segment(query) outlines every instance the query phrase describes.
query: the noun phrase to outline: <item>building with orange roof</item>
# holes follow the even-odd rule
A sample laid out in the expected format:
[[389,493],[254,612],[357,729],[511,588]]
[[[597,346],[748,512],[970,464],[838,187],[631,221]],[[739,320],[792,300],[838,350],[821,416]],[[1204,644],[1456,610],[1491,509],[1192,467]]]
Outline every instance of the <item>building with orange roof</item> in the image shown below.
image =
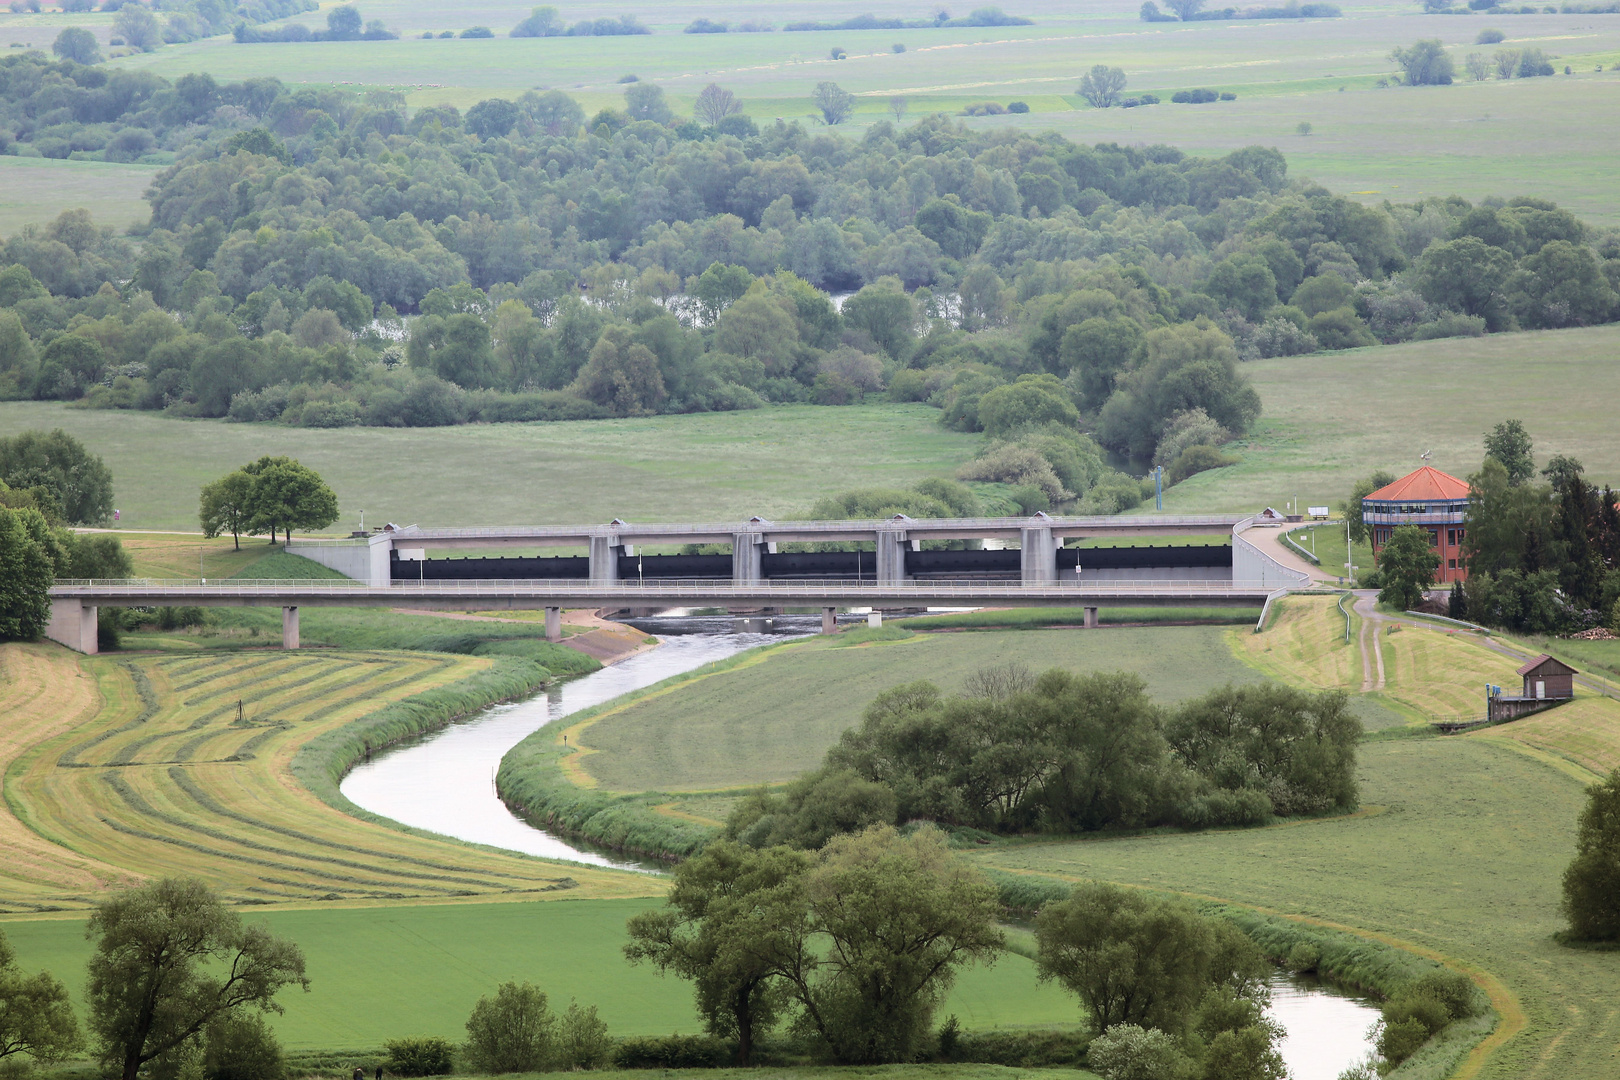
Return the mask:
[[1431,547],[1441,559],[1435,576],[1438,583],[1466,581],[1467,573],[1462,551],[1470,489],[1467,482],[1429,466],[1424,466],[1363,498],[1363,520],[1371,537],[1375,558],[1389,540],[1394,529],[1407,524],[1428,530]]

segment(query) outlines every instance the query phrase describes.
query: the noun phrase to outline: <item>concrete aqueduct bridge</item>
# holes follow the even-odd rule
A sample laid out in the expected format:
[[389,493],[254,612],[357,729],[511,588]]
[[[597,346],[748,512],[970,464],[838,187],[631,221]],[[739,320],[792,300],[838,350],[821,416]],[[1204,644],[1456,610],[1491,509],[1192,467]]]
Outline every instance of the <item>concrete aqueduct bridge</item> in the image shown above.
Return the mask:
[[[1253,606],[1308,583],[1307,577],[1276,562],[1242,537],[1257,519],[1228,517],[1153,517],[1061,518],[1039,514],[1029,518],[771,522],[757,518],[733,524],[561,526],[471,529],[403,528],[349,541],[296,541],[287,549],[345,574],[350,580],[200,580],[59,581],[52,590],[53,618],[46,636],[80,652],[95,653],[98,606],[282,606],[284,646],[298,648],[298,609],[307,606],[381,606],[457,610],[545,609],[547,637],[559,637],[561,609],[583,607],[820,607],[826,630],[837,607],[912,608],[935,606],[1079,606],[1092,626],[1099,606]],[[1090,537],[1150,537],[1229,534],[1231,545],[1064,549],[1063,540]],[[584,547],[587,557],[425,558],[428,551]],[[727,544],[730,555],[640,556],[635,545]],[[1017,550],[923,551],[924,540],[993,540],[1017,542]],[[871,543],[873,551],[777,553],[779,543]]]

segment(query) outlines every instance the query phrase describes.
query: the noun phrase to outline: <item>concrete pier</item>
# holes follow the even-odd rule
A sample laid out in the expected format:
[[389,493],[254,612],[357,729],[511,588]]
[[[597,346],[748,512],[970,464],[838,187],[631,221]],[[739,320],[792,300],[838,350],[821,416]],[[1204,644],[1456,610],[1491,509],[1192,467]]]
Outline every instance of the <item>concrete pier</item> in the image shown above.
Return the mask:
[[53,598],[51,602],[51,616],[45,632],[47,638],[75,651],[89,655],[98,654],[98,637],[97,633],[98,605],[84,603],[77,598]]
[[1084,608],[1084,628],[1097,628],[1099,625],[1099,608],[1092,606],[1088,606]]
[[295,606],[283,606],[282,633],[282,644],[284,649],[293,650],[300,648],[299,608]]
[[1024,528],[1020,530],[1020,557],[1021,579],[1023,583],[1034,585],[1046,584],[1056,581],[1058,576],[1057,557],[1058,544],[1050,526]]
[[822,611],[821,632],[824,636],[836,633],[836,607],[823,607]]
[[546,607],[545,612],[545,639],[550,642],[558,642],[562,640],[561,617],[561,609],[556,607]]
[[883,621],[883,615],[881,611],[877,610],[873,610],[867,614],[867,626],[870,628],[881,628]]

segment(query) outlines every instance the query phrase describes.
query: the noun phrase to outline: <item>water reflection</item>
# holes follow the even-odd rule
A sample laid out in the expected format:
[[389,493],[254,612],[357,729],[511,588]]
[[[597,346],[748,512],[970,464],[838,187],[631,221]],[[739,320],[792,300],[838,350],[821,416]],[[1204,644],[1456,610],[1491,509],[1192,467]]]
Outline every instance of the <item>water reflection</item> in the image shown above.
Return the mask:
[[1293,1080],[1334,1080],[1346,1069],[1364,1060],[1373,1046],[1366,1036],[1381,1014],[1378,1006],[1371,1000],[1312,979],[1280,973],[1271,982],[1272,1000],[1267,1014],[1282,1025],[1288,1034],[1278,1046]]
[[565,681],[524,701],[492,707],[472,719],[388,750],[352,771],[340,786],[344,796],[363,809],[411,826],[459,839],[534,855],[630,869],[646,869],[625,859],[580,847],[528,824],[509,811],[496,795],[494,777],[502,756],[522,739],[552,721],[780,637],[759,633],[711,633],[672,637],[657,648],[580,678]]

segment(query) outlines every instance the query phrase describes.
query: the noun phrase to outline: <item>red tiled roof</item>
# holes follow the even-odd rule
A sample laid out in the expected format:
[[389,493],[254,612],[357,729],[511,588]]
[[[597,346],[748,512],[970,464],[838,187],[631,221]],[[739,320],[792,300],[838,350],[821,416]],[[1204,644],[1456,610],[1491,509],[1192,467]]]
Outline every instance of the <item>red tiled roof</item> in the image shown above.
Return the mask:
[[1527,662],[1517,669],[1516,673],[1522,676],[1530,675],[1540,669],[1546,669],[1541,673],[1550,675],[1577,674],[1576,670],[1566,665],[1547,654],[1543,654]]
[[1469,485],[1464,481],[1429,466],[1424,467],[1366,496],[1369,500],[1410,502],[1415,501],[1468,499],[1470,492]]

